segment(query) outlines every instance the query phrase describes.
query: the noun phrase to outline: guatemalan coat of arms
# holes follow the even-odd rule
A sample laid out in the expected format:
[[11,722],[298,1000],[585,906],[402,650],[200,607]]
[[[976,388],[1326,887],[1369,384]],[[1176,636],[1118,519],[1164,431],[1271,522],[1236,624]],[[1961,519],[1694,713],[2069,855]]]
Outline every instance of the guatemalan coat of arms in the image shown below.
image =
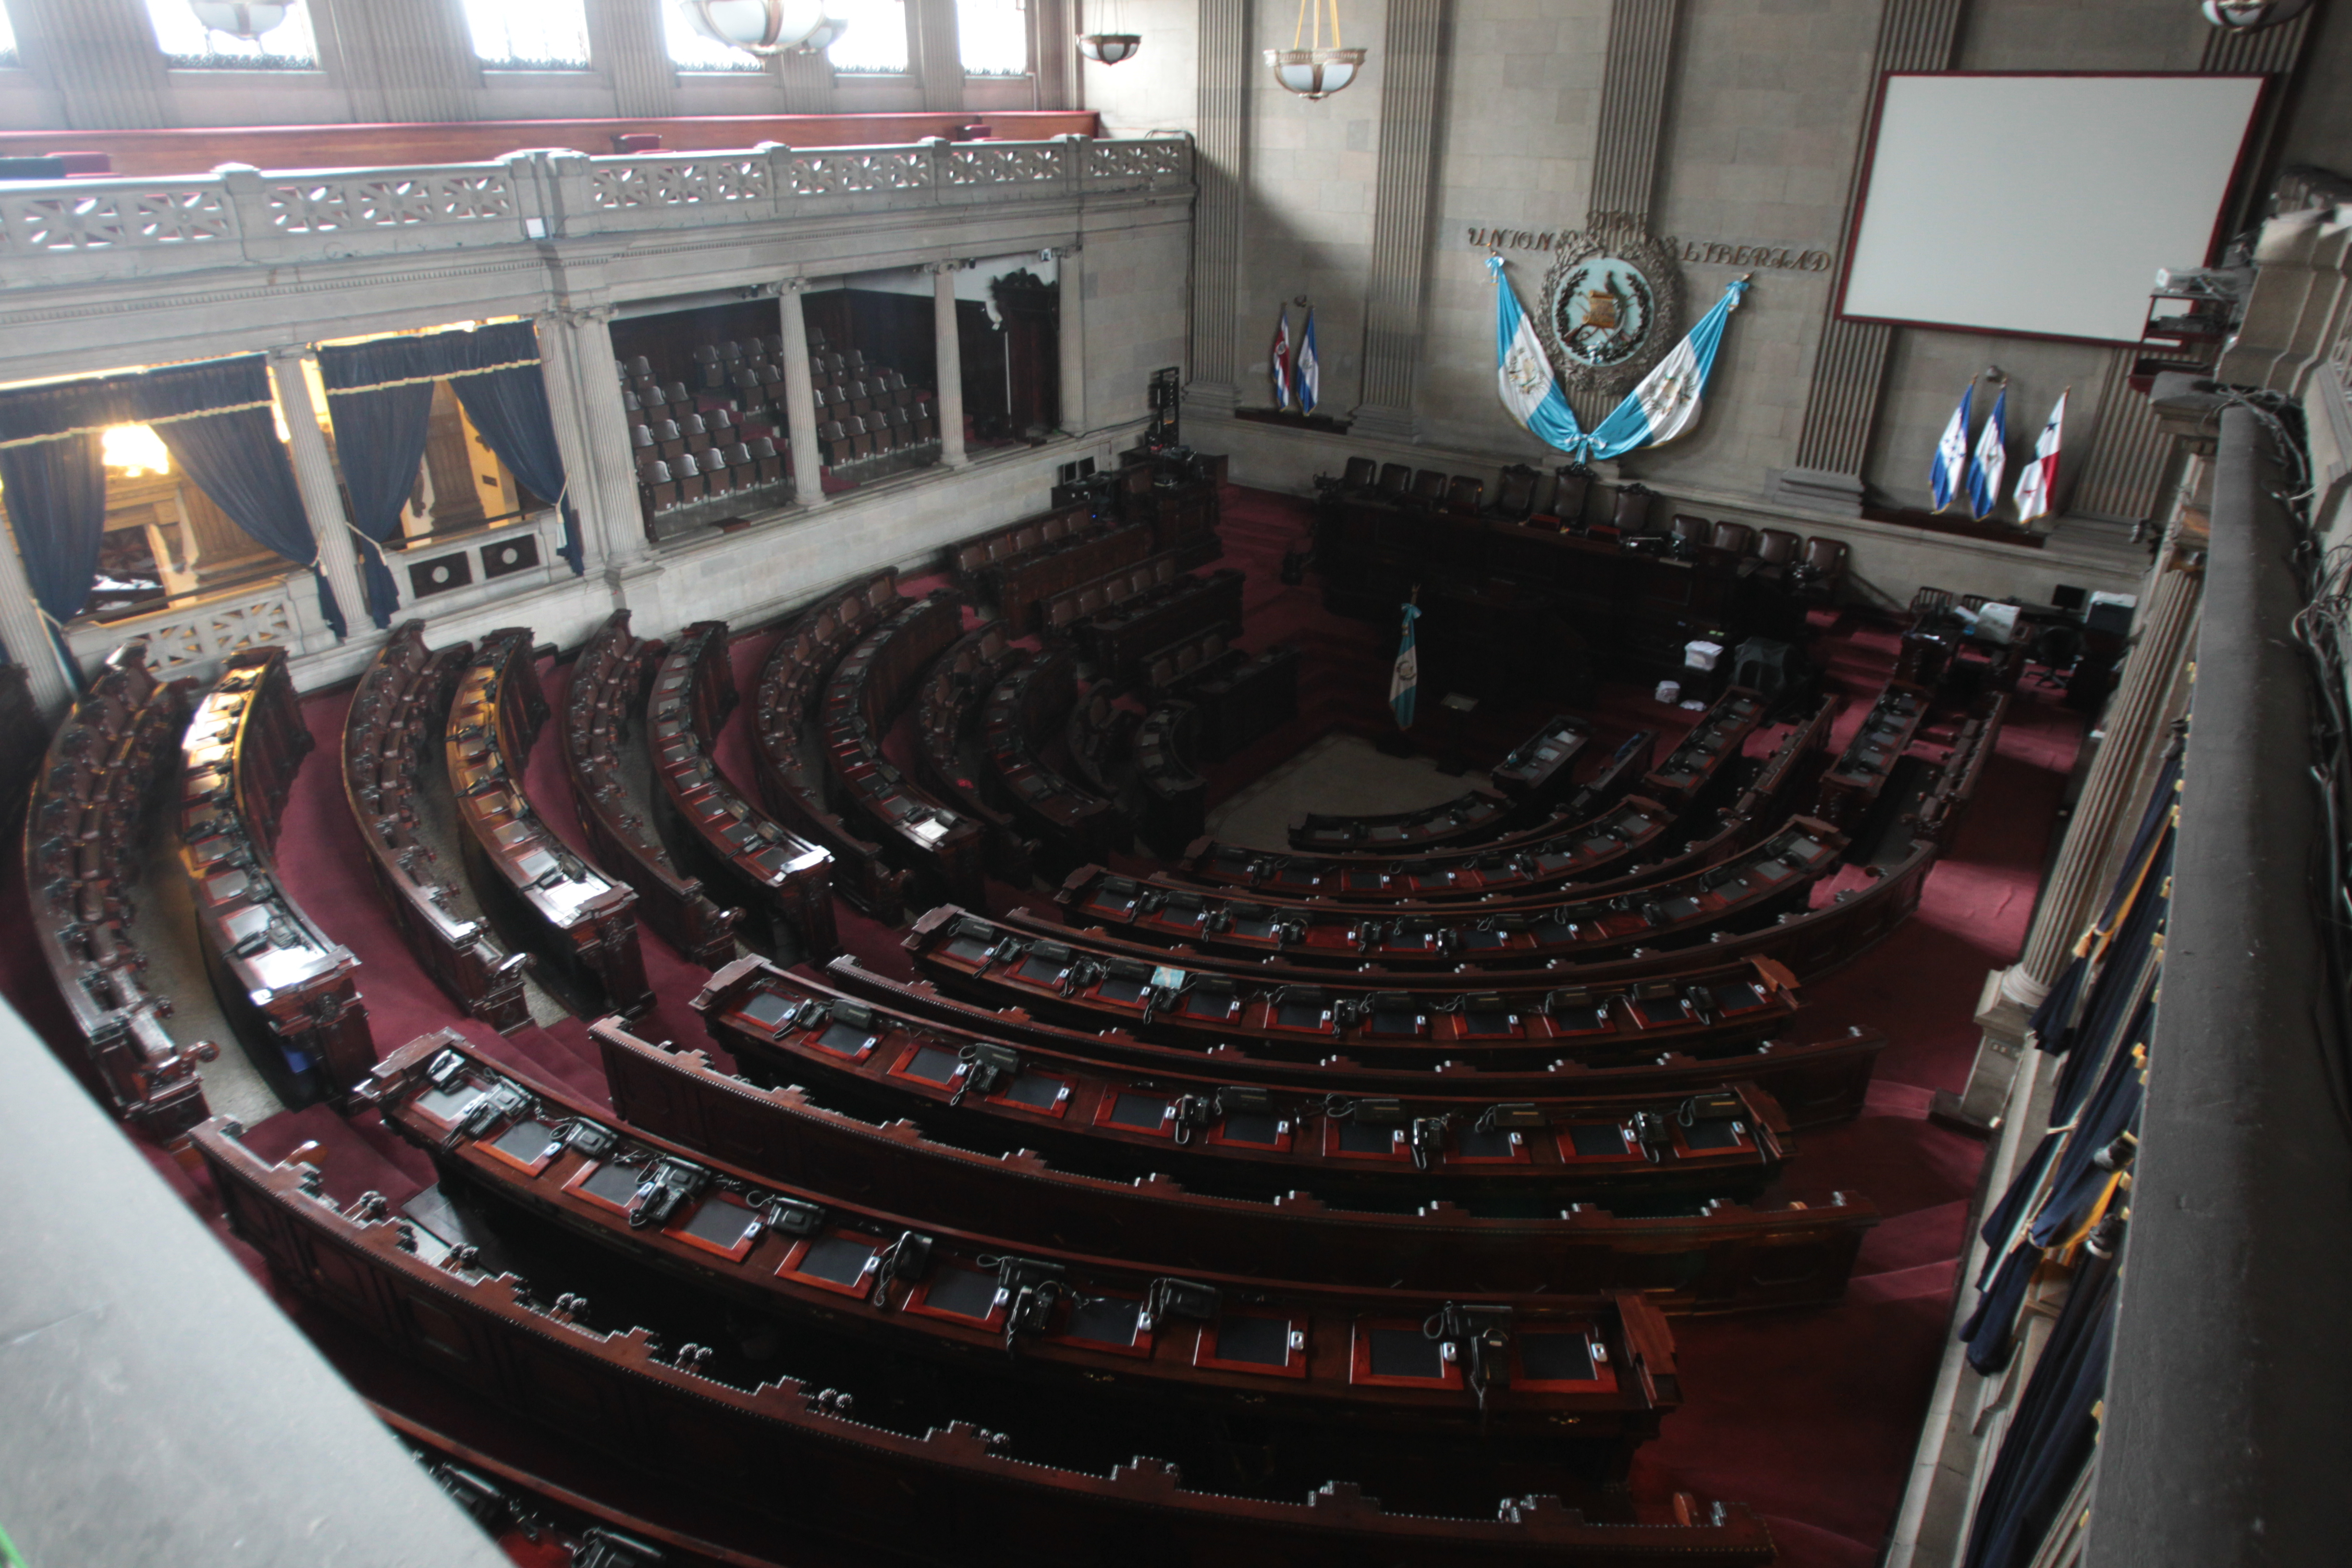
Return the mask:
[[1633,221],[1601,219],[1586,230],[1566,235],[1545,279],[1539,320],[1542,334],[1561,367],[1560,380],[1568,390],[1606,396],[1622,395],[1654,366],[1676,341],[1681,291],[1675,244],[1652,236]]

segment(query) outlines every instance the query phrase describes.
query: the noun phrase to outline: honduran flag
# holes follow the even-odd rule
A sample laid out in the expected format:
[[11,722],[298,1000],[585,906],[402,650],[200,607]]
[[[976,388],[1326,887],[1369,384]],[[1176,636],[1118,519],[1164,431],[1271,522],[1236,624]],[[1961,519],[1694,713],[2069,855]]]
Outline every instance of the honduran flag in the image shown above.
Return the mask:
[[2000,503],[2006,466],[2005,411],[2006,387],[1997,395],[1996,404],[1977,442],[1967,475],[1973,517],[1979,521],[1989,518]]
[[1296,381],[1297,398],[1301,413],[1311,413],[1319,400],[1319,362],[1317,354],[1314,311],[1311,306],[1307,310],[1296,363],[1297,369]]
[[1969,463],[1969,434],[1974,382],[1970,381],[1941,437],[1931,470],[1931,487],[1937,512],[1948,509],[1961,490]]
[[1417,700],[1418,667],[1416,647],[1415,623],[1422,613],[1415,605],[1409,603],[1402,607],[1403,622],[1400,648],[1393,669],[1389,699],[1400,728],[1409,729],[1413,722]]
[[1281,308],[1276,332],[1273,339],[1270,351],[1270,364],[1276,410],[1287,409],[1292,393],[1291,338],[1287,320],[1287,304]]
[[2021,469],[2014,495],[2021,522],[2029,522],[2048,514],[2053,510],[2056,479],[2060,464],[2063,426],[2067,394],[2063,391],[2036,441],[2033,458]]

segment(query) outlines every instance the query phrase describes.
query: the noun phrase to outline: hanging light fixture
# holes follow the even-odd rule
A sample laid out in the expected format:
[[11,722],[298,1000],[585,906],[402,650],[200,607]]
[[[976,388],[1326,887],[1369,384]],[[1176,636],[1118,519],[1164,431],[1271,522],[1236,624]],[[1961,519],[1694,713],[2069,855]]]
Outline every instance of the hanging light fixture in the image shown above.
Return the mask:
[[[1283,89],[1316,101],[1345,89],[1355,79],[1367,56],[1366,49],[1342,47],[1337,0],[1302,0],[1292,48],[1264,50],[1265,63],[1273,69]],[[1321,38],[1324,5],[1328,6],[1333,37],[1330,47],[1325,47]],[[1315,19],[1311,47],[1299,47],[1306,37],[1310,12]]]
[[292,0],[189,0],[190,9],[204,28],[253,42],[282,25],[292,6]]
[[824,15],[813,33],[788,52],[798,55],[822,55],[849,29],[847,19]]
[[2308,10],[2310,0],[2205,0],[2201,9],[2207,20],[2216,26],[2241,31],[2253,31],[2283,24]]
[[1139,47],[1140,36],[1120,30],[1119,0],[1108,0],[1106,19],[1108,23],[1108,30],[1079,33],[1076,46],[1084,58],[1106,65],[1115,65],[1133,57]]
[[680,11],[697,32],[720,44],[762,57],[779,54],[802,46],[827,23],[821,0],[677,0]]

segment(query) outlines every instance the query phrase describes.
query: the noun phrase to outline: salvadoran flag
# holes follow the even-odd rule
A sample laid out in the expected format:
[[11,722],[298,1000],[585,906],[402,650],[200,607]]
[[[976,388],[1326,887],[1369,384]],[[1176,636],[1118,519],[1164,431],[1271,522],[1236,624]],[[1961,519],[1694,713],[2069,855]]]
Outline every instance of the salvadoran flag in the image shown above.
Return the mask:
[[1403,606],[1403,624],[1400,648],[1393,669],[1389,699],[1400,727],[1409,729],[1413,722],[1417,698],[1418,668],[1414,624],[1422,613],[1415,605],[1409,603]]
[[1271,374],[1276,410],[1286,409],[1291,397],[1291,340],[1287,319],[1287,306],[1284,305],[1279,314],[1277,329],[1271,345]]
[[1307,312],[1296,361],[1297,370],[1296,380],[1297,399],[1302,413],[1311,413],[1319,399],[1319,362],[1317,355],[1314,312],[1311,305]]
[[1969,434],[1974,382],[1970,381],[1939,441],[1935,459],[1931,467],[1931,489],[1938,512],[1948,509],[1960,491],[1969,462]]
[[2051,512],[2060,463],[2063,420],[2067,394],[2062,392],[2036,441],[2033,458],[2021,469],[2014,495],[2021,522],[2030,522]]
[[1497,289],[1497,385],[1502,403],[1518,423],[1558,448],[1570,450],[1570,442],[1584,439],[1580,426],[1558,384],[1551,363],[1530,320],[1527,317],[1505,272],[1501,256],[1489,256],[1487,264]]
[[2000,503],[2006,468],[2005,412],[2006,390],[2004,386],[1977,442],[1968,472],[1968,483],[1973,517],[1979,521],[1988,519]]
[[1749,284],[1744,279],[1733,280],[1715,306],[1593,431],[1591,457],[1610,459],[1640,447],[1661,445],[1686,433],[1700,418],[1704,391],[1718,352],[1728,315],[1737,308]]

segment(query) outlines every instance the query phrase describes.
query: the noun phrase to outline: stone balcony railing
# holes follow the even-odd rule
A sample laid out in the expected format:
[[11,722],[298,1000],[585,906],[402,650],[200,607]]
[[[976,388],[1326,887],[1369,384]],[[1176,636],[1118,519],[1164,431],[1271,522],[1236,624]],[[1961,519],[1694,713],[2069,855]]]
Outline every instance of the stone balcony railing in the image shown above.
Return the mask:
[[264,172],[232,163],[200,177],[79,180],[9,185],[0,191],[0,277],[20,286],[131,279],[251,263],[271,266],[608,235],[713,222],[756,222],[1019,201],[1070,200],[1102,194],[1188,189],[1193,174],[1189,138],[1102,139],[1068,136],[1038,142],[946,142],[797,150],[772,142],[741,152],[662,153],[593,157],[562,149],[520,152],[487,163],[412,167]]

